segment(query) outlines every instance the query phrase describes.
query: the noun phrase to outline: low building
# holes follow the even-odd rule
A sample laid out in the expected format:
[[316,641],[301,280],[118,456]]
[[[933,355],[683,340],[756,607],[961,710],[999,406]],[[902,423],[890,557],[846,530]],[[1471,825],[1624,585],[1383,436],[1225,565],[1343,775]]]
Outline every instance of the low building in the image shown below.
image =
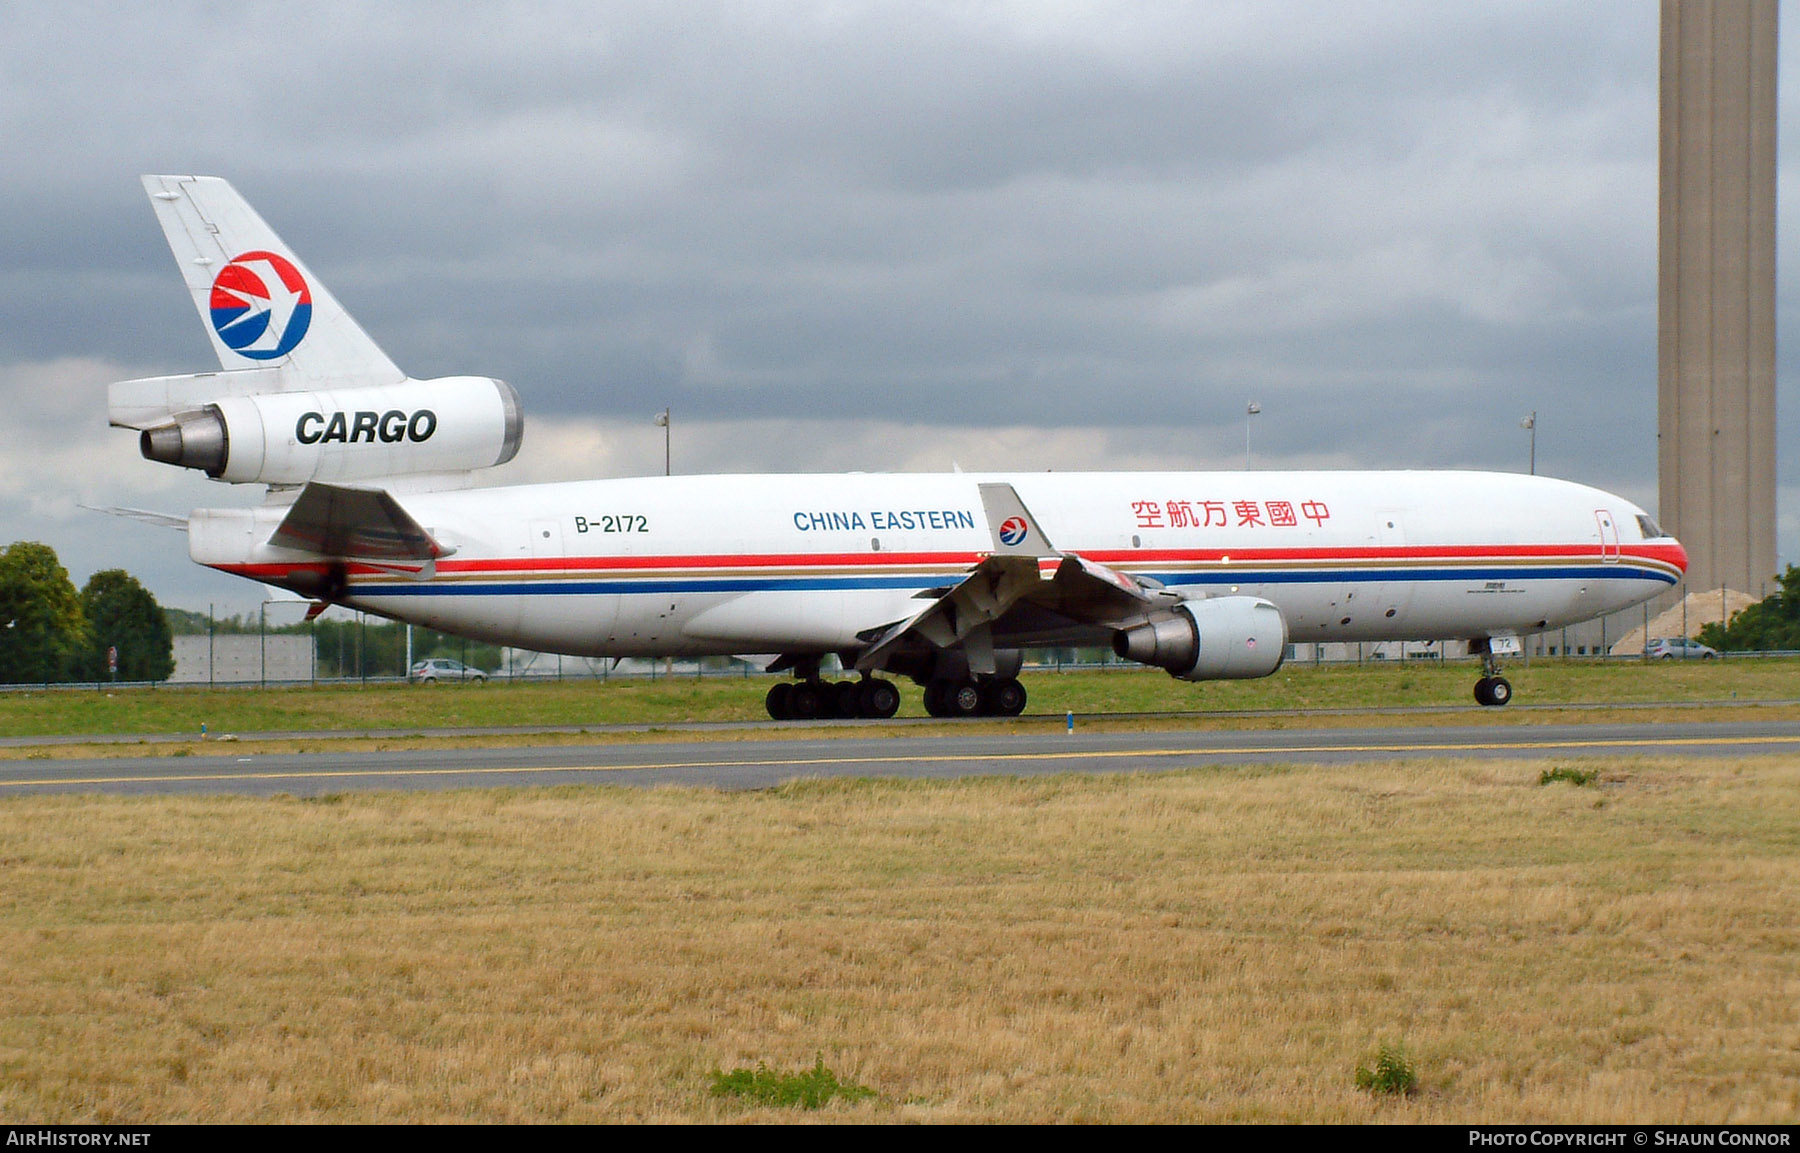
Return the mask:
[[277,634],[276,635],[234,634],[177,636],[173,638],[175,667],[168,684],[241,684],[310,682],[314,680],[315,642],[311,635]]

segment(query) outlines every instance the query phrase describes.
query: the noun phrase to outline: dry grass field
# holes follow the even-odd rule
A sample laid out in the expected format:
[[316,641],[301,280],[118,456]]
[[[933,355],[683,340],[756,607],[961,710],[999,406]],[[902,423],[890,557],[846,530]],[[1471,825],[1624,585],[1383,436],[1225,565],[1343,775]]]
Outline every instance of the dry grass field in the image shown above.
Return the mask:
[[[1800,1114],[1800,765],[1769,759],[1705,763],[1613,762],[1591,786],[1537,783],[1541,767],[1430,763],[939,783],[813,782],[757,793],[593,788],[292,799],[0,798],[0,1115],[11,1121],[711,1121],[795,1116],[711,1096],[710,1072],[763,1061],[781,1070],[825,1064],[879,1096],[804,1117],[864,1121],[1786,1121]],[[1384,1043],[1402,1045],[1419,1075],[1415,1097],[1376,1099],[1355,1088],[1355,1069]]]

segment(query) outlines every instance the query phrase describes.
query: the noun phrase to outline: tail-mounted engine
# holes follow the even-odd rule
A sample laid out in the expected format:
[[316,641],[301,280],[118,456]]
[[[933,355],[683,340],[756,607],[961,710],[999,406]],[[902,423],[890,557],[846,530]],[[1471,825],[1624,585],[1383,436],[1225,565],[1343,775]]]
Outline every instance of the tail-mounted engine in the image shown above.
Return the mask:
[[[209,374],[199,377],[133,381],[114,386],[111,408],[112,423],[140,429],[140,451],[146,459],[201,470],[211,477],[235,483],[293,484],[346,481],[424,473],[460,472],[502,464],[514,458],[522,441],[523,419],[516,392],[502,381],[474,376],[311,391],[242,391],[235,389],[202,403],[193,397],[205,381],[239,374]],[[167,403],[174,396],[184,396],[185,403]]]
[[1275,604],[1256,597],[1232,596],[1182,602],[1171,608],[1154,612],[1142,621],[1114,634],[1114,650],[1118,656],[1165,669],[1176,678],[1191,681],[1258,678],[1270,675],[1283,663],[1287,640],[1286,622]]

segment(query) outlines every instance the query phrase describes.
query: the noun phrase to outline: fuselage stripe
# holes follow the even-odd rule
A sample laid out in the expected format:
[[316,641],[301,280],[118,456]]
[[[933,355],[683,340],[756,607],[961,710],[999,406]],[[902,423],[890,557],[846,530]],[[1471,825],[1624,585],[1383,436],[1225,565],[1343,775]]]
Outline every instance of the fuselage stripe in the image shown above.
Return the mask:
[[[823,573],[783,575],[669,574],[621,578],[503,579],[447,581],[417,581],[392,576],[353,581],[346,594],[370,597],[399,597],[545,595],[566,596],[876,589],[924,589],[956,583],[964,572],[885,574]],[[1666,571],[1625,564],[1593,564],[1581,566],[1294,570],[1237,569],[1203,572],[1184,571],[1138,572],[1133,575],[1152,578],[1167,586],[1271,586],[1349,582],[1398,583],[1534,580],[1654,581],[1673,585],[1678,578]],[[234,566],[227,571],[254,575]]]

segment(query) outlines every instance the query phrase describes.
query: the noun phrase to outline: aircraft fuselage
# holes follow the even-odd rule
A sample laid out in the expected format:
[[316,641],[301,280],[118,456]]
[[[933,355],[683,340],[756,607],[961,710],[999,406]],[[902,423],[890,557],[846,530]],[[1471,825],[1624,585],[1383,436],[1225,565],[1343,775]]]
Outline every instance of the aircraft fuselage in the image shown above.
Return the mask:
[[[404,495],[407,510],[452,552],[428,578],[353,563],[337,601],[388,617],[500,643],[584,656],[680,656],[764,652],[843,652],[865,643],[869,630],[918,612],[923,594],[953,586],[994,547],[977,488],[982,481],[1010,482],[1057,548],[1183,594],[1263,597],[1281,608],[1291,642],[1463,639],[1557,628],[1639,603],[1675,583],[1686,560],[1678,542],[1647,533],[1641,508],[1601,490],[1547,478],[1476,472],[1245,472],[1194,473],[857,474],[651,477]],[[266,544],[284,509],[197,512],[189,535],[195,561],[239,575],[309,591],[321,568],[316,558]],[[1013,645],[1106,643],[1106,630],[1026,620],[995,641]]]

